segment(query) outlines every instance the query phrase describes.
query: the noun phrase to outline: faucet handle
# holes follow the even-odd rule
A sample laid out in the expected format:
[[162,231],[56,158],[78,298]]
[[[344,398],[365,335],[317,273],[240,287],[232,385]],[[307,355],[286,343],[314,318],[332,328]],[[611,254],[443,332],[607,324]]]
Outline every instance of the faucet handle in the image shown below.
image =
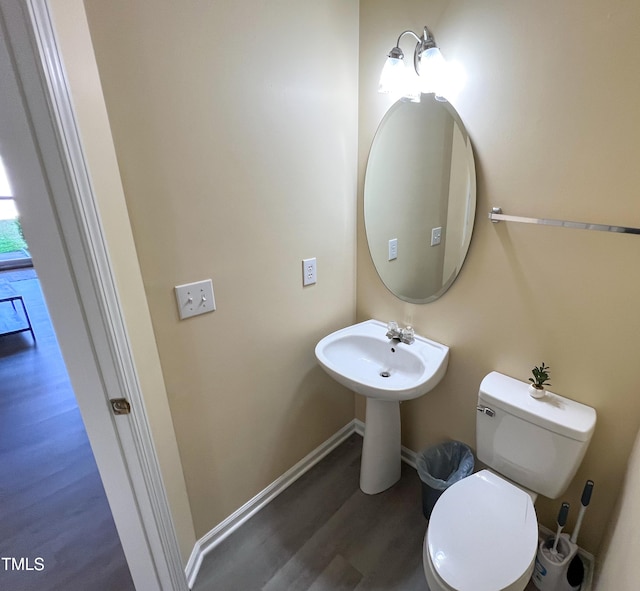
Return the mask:
[[406,327],[401,330],[401,333],[403,342],[410,344],[414,342],[415,338],[415,332],[412,326],[411,325],[407,325]]
[[387,325],[387,330],[390,332],[397,332],[399,329],[397,322],[393,321],[389,321]]

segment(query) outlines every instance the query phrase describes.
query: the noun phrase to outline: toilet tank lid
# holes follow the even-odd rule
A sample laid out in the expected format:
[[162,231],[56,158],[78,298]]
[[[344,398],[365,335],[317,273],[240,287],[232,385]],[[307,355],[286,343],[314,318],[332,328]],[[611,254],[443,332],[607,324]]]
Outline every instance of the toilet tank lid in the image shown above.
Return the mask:
[[493,405],[520,418],[545,428],[553,432],[582,442],[589,441],[595,427],[596,419],[596,411],[591,407],[550,392],[540,399],[533,398],[528,392],[528,384],[497,372],[491,372],[482,381],[480,386],[479,397],[485,405]]

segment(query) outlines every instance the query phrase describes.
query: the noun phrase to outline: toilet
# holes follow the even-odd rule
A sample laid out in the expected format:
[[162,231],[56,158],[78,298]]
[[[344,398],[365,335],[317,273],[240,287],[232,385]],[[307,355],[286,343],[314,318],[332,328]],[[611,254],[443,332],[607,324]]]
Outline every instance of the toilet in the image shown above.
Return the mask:
[[596,413],[593,408],[551,393],[538,400],[528,394],[528,384],[493,371],[483,379],[479,388],[476,427],[476,451],[478,459],[488,467],[450,486],[437,501],[431,515],[423,545],[423,564],[430,591],[524,591],[532,574],[538,542],[538,527],[534,504],[537,494],[556,499],[564,492],[575,475],[589,444],[596,422]]

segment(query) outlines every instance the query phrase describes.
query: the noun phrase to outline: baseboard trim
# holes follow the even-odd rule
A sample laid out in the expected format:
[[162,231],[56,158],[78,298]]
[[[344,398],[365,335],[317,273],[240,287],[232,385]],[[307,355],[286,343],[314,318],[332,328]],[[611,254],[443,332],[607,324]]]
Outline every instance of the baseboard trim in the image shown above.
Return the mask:
[[197,541],[185,568],[185,572],[189,588],[193,587],[204,557],[234,531],[270,502],[354,433],[364,434],[364,424],[356,418],[342,428],[272,483]]

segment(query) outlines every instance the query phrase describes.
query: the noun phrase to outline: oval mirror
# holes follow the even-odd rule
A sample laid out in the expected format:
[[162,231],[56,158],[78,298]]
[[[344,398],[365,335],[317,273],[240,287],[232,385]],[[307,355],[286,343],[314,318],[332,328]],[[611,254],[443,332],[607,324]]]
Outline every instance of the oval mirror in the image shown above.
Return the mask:
[[375,268],[386,287],[400,299],[413,303],[428,303],[440,297],[456,279],[468,251],[475,217],[476,199],[475,167],[471,144],[461,119],[449,102],[435,100],[433,95],[422,95],[421,103],[398,101],[386,113],[375,135],[366,169],[364,193],[364,215],[367,240]]

